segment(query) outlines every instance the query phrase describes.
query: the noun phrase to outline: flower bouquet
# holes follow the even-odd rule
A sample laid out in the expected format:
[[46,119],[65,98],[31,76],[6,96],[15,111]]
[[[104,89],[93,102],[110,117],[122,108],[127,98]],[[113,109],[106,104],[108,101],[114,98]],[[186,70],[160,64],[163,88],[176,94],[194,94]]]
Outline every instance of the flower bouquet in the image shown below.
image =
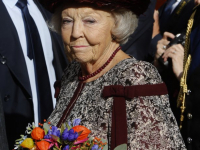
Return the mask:
[[46,123],[46,119],[44,124],[40,124],[39,123],[40,127],[36,127],[34,123],[28,125],[26,132],[27,135],[21,135],[21,138],[16,140],[15,149],[21,150],[19,149],[24,148],[31,150],[103,150],[108,149],[105,140],[95,137],[88,137],[88,136],[91,132],[89,129],[84,126],[79,125],[81,120],[76,118],[73,122],[63,123],[60,129],[55,126],[50,126],[50,122]]

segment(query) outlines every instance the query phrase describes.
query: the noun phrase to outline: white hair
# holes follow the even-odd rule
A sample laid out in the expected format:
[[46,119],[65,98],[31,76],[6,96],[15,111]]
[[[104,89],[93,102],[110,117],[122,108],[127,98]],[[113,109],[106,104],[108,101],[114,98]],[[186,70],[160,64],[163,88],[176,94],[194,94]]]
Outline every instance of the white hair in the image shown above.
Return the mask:
[[[117,9],[110,11],[113,17],[115,22],[115,26],[112,30],[111,32],[113,40],[121,44],[125,44],[128,40],[130,35],[134,32],[138,24],[138,20],[136,15],[131,11],[127,9],[124,9],[120,8],[122,9]],[[61,14],[63,9],[62,8],[64,7],[59,7],[53,15],[51,20],[48,23],[49,28],[53,31],[58,32],[56,33],[61,33],[61,19],[62,21]]]
[[138,20],[136,15],[131,11],[126,9],[117,9],[112,12],[112,13],[114,17],[115,22],[115,26],[112,30],[111,32],[115,39],[115,41],[121,44],[125,44],[128,40],[129,36],[134,32],[138,24]]

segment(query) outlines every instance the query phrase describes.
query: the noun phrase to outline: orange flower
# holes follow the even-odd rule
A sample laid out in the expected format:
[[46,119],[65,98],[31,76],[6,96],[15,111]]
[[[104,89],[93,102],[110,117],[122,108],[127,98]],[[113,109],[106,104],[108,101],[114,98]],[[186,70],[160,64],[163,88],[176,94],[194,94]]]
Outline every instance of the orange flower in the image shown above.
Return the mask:
[[34,140],[38,140],[43,139],[45,134],[44,130],[39,127],[36,127],[32,130],[31,135]]
[[36,145],[38,150],[48,150],[50,145],[50,143],[46,141],[42,140],[44,141],[37,142]]
[[74,129],[75,132],[81,132],[82,131],[81,135],[78,136],[77,140],[80,141],[78,140],[82,140],[86,139],[91,132],[89,129],[83,126],[77,125],[79,126],[75,126],[71,129]]

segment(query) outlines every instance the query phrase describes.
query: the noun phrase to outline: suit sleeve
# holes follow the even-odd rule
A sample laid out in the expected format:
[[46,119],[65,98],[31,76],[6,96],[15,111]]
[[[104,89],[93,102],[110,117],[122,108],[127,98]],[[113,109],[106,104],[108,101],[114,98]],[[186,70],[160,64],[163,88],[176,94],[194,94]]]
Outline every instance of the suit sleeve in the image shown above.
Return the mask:
[[149,62],[153,61],[155,54],[157,50],[157,45],[158,41],[162,39],[162,35],[160,34],[158,34],[151,40],[148,51],[149,57],[151,61]]

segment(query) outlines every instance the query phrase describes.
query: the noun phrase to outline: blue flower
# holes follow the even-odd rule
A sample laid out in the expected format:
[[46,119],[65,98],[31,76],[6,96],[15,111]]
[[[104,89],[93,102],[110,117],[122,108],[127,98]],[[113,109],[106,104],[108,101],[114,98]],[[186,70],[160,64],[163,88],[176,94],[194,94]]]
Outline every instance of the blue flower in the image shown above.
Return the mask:
[[62,138],[63,140],[67,140],[69,135],[69,133],[68,129],[65,129],[62,134]]
[[78,138],[78,134],[76,131],[75,133],[73,129],[70,129],[69,132],[66,128],[62,134],[62,139],[65,140],[72,142],[73,141],[77,139]]
[[69,150],[70,146],[69,148],[69,145],[66,146],[62,149],[65,150]]
[[71,123],[72,122],[68,121],[68,125],[71,129],[72,125],[71,127]]
[[56,135],[54,136],[60,137],[60,132],[56,126],[52,126],[52,130],[48,130],[47,136],[46,134],[44,137],[44,139],[52,139],[51,135]]
[[69,134],[68,139],[68,141],[72,142],[73,140],[74,142],[75,136],[74,138],[74,134]]
[[72,141],[76,140],[78,136],[76,135],[79,133],[75,132],[73,131],[75,130],[71,129],[67,132],[69,132],[68,141]]
[[71,134],[75,133],[74,132],[74,129],[70,129],[69,132]]
[[54,135],[58,137],[60,137],[60,130],[57,130],[59,129],[55,126],[52,126],[52,135]]
[[75,134],[74,137],[75,141],[77,139],[79,135],[78,134],[77,132],[73,133]]
[[74,119],[73,124],[73,126],[76,126],[80,124],[81,120],[82,119]]
[[93,150],[98,150],[98,145],[97,144],[93,145],[94,146],[90,149]]
[[44,136],[44,139],[51,139],[52,137],[51,138],[50,134],[48,134]]

